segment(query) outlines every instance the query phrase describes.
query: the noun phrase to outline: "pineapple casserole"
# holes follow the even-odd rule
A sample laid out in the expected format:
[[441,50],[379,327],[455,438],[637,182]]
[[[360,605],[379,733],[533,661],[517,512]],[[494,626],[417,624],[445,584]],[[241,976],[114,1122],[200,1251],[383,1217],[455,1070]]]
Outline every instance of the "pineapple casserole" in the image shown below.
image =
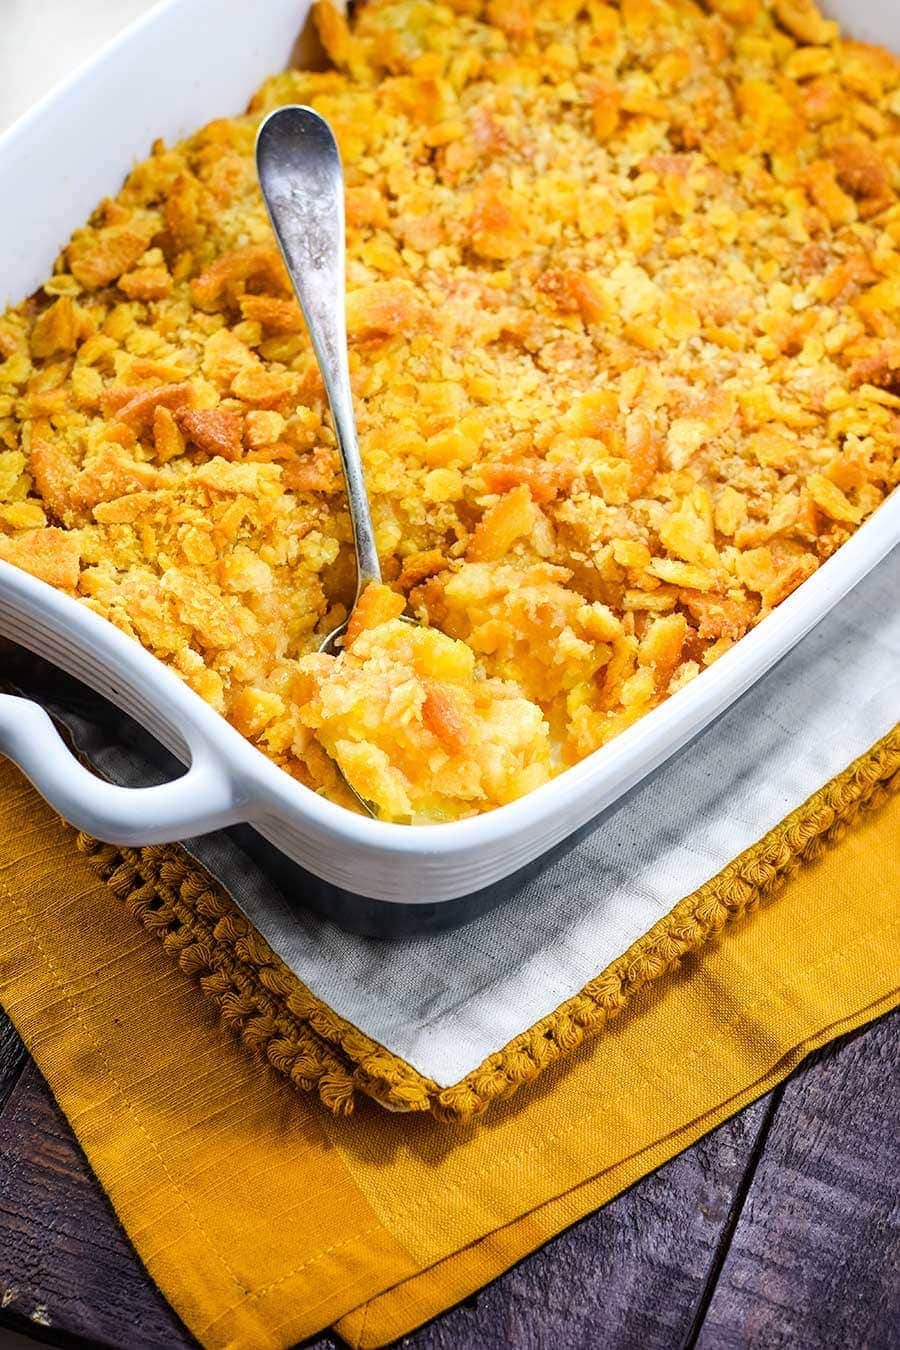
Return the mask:
[[[160,143],[69,242],[41,291],[0,318],[0,556],[70,594],[143,644],[288,773],[351,807],[346,781],[391,820],[456,819],[506,803],[598,748],[716,660],[833,553],[897,484],[900,435],[900,62],[886,51],[845,39],[809,0],[369,0],[349,23],[326,1],[314,13],[330,67],[272,76],[240,117],[215,121],[174,148]],[[347,316],[356,411],[385,584],[365,592],[338,658],[316,653],[321,637],[343,619],[356,582],[349,519],[321,378],[258,192],[252,151],[260,117],[281,103],[308,103],[331,121],[341,147],[347,184]]]

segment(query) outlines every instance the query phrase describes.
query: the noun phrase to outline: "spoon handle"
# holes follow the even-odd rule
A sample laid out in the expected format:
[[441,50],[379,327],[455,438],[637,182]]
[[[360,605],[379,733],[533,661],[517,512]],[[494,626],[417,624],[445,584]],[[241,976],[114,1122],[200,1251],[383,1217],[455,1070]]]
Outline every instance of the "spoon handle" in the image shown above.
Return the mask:
[[345,310],[345,236],[343,174],[336,140],[328,122],[308,106],[287,106],[275,110],[261,123],[256,144],[257,171],[267,210],[298,300],[301,307],[326,390],[337,439],[346,486],[358,570],[357,599],[368,582],[382,579],[355,425],[348,364]]

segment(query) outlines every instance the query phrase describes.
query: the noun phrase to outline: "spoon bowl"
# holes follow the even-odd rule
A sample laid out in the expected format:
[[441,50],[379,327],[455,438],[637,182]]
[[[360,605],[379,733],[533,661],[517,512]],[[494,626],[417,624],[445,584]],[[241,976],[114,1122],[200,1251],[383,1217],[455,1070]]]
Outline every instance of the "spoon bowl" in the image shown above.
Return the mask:
[[[267,211],[308,331],[327,394],[345,481],[357,567],[356,601],[369,583],[382,581],[354,416],[348,361],[345,309],[345,219],[343,172],[336,139],[328,122],[310,107],[291,105],[276,109],[261,122],[256,141],[257,174]],[[341,628],[326,636],[319,649],[332,652]]]

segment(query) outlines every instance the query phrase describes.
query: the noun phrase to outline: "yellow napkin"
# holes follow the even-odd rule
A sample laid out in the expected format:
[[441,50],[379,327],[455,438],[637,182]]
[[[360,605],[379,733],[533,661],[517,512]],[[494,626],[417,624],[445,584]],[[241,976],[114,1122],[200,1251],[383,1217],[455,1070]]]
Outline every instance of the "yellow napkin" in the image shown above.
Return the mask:
[[[757,868],[764,902],[721,932],[654,981],[634,989],[620,1016],[508,1100],[495,1100],[481,1119],[450,1125],[427,1113],[394,1116],[365,1100],[354,1116],[332,1115],[269,1064],[253,1057],[220,1026],[215,1008],[157,941],[151,922],[140,926],[60,823],[9,764],[0,764],[0,996],[49,1082],[147,1269],[194,1334],[207,1346],[282,1347],[332,1324],[354,1346],[380,1346],[472,1292],[556,1232],[613,1196],[784,1077],[810,1049],[893,1006],[900,963],[897,776],[896,736],[854,767],[855,781],[880,771],[875,791],[853,797],[846,774],[793,825],[796,854],[775,871],[782,888],[774,895],[772,858],[752,850],[743,870]],[[144,911],[154,913],[151,886]]]

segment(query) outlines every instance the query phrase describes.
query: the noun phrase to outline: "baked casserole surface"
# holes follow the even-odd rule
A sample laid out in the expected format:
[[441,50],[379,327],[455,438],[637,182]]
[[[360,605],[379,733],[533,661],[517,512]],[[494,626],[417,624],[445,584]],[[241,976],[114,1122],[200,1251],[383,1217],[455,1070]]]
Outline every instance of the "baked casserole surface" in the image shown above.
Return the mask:
[[[314,12],[330,68],[282,73],[266,81],[244,116],[214,122],[173,148],[160,143],[71,240],[41,291],[0,318],[0,557],[65,590],[141,642],[291,775],[341,802],[353,804],[335,764],[393,820],[457,819],[509,801],[598,748],[716,660],[833,553],[896,485],[900,420],[900,62],[886,51],[847,40],[806,0],[534,0],[369,0],[350,24],[326,2]],[[340,469],[317,366],[257,189],[252,148],[260,116],[283,103],[309,103],[333,123],[347,174],[347,319],[359,431],[386,585],[367,592],[338,660],[315,654],[320,638],[343,618],[356,581]],[[431,628],[401,623],[403,604]]]

